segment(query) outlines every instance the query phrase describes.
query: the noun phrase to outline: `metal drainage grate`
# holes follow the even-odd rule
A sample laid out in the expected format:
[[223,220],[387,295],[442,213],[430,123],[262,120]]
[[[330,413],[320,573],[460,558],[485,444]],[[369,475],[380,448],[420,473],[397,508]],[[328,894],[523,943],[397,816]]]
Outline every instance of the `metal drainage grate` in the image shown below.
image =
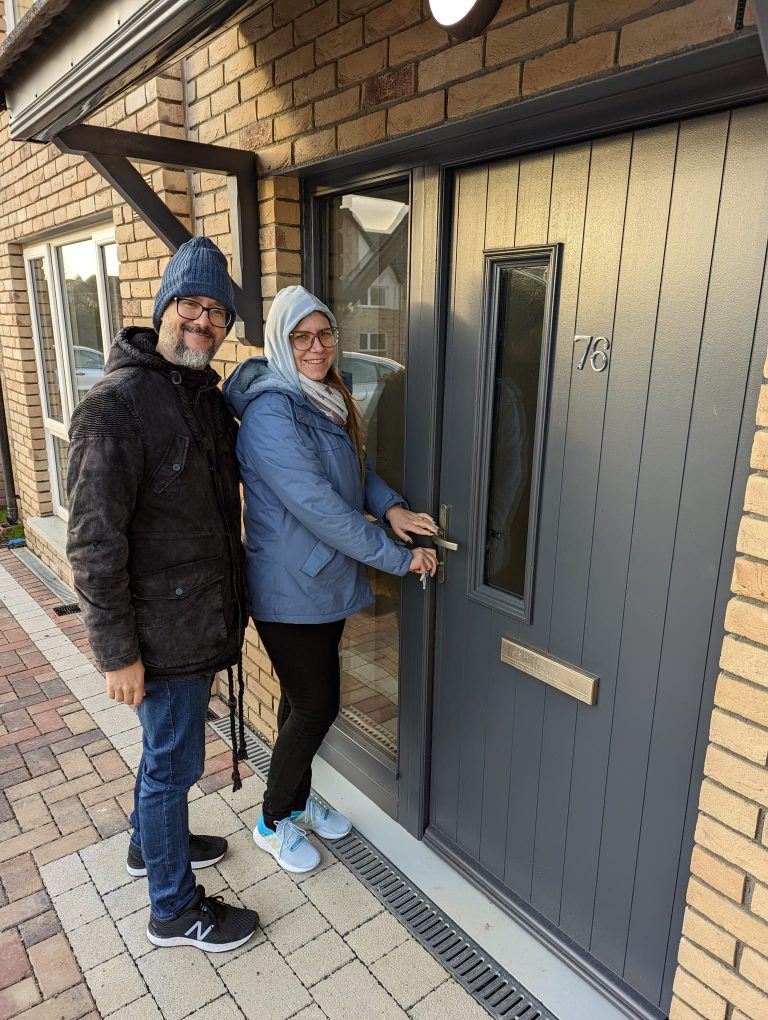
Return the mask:
[[[385,857],[353,829],[347,837],[337,841],[323,841],[324,845],[355,874],[358,878],[492,1017],[508,1020],[558,1020],[550,1012],[448,917]],[[266,781],[272,751],[246,726],[247,762]],[[224,718],[210,723],[212,729],[231,746],[229,718]]]
[[77,603],[72,603],[53,607],[53,612],[60,617],[76,614],[80,612],[82,607]]

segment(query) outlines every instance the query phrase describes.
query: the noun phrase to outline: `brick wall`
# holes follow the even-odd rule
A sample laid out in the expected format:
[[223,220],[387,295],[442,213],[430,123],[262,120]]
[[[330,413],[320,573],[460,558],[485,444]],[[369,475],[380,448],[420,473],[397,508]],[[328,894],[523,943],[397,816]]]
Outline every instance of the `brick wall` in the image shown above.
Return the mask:
[[732,582],[733,599],[729,604],[707,754],[679,962],[671,1018],[675,1020],[754,1020],[768,1015],[768,741],[768,381],[761,390],[751,462],[753,472],[748,481]]

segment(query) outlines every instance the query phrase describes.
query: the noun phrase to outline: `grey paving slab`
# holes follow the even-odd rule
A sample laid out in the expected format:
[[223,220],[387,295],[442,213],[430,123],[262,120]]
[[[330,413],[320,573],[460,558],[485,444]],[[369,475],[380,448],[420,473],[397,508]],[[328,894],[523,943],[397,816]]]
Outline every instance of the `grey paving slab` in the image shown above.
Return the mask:
[[326,1015],[316,1003],[302,1010],[293,1017],[292,1020],[326,1020]]
[[150,910],[149,905],[120,919],[116,924],[117,929],[131,956],[136,960],[157,948],[148,939],[146,935],[147,926],[149,921]]
[[124,942],[110,917],[106,914],[68,933],[68,938],[75,956],[82,970],[89,970],[124,953],[126,948]]
[[331,923],[340,934],[344,935],[382,911],[383,907],[379,902],[347,869],[343,864],[337,862],[326,870],[307,879],[301,886],[301,890],[306,896]]
[[265,927],[307,902],[303,893],[284,872],[278,871],[248,889],[242,891],[239,895],[244,906],[257,910],[262,926]]
[[103,895],[136,880],[128,874],[126,868],[126,861],[130,836],[130,832],[122,832],[114,836],[86,848],[80,852],[80,857],[99,893]]
[[221,968],[219,973],[247,1020],[286,1020],[311,1003],[311,996],[271,944],[264,942],[249,953]]
[[228,837],[229,846],[227,854],[217,867],[230,887],[238,892],[251,886],[262,879],[280,870],[275,859],[255,846],[250,829],[242,828]]
[[384,911],[347,934],[345,939],[363,963],[369,965],[379,959],[411,937],[405,927],[387,911]]
[[118,752],[126,763],[129,768],[136,772],[140,763],[142,752],[142,746],[140,741],[118,749]]
[[146,994],[147,988],[134,962],[127,952],[120,956],[100,965],[85,973],[85,977],[100,1014],[104,1017],[133,1002]]
[[137,878],[126,885],[109,893],[104,896],[104,903],[109,913],[116,921],[146,906],[149,902],[148,888],[146,878]]
[[218,793],[214,793],[190,803],[189,816],[190,831],[194,832],[228,837],[242,828],[242,822],[234,812]]
[[138,967],[152,995],[166,1020],[179,1020],[226,993],[226,988],[205,954],[191,947],[179,947],[169,950],[161,950],[143,957],[138,962]]
[[45,865],[40,870],[41,876],[50,896],[57,896],[90,881],[90,877],[77,853],[64,856],[58,860]]
[[121,1008],[111,1015],[111,1020],[163,1020],[162,1015],[151,995],[146,994],[132,1003]]
[[416,940],[411,938],[374,963],[369,969],[404,1009],[408,1009],[442,983],[446,977],[446,971]]
[[316,985],[312,990],[313,997],[330,1020],[403,1020],[408,1016],[359,961],[353,961]]
[[266,783],[258,775],[253,774],[243,780],[241,789],[234,794],[230,786],[218,791],[221,797],[233,811],[239,814],[251,808],[260,806],[262,802]]
[[243,1020],[243,1014],[235,1002],[231,995],[225,995],[192,1014],[190,1014],[191,1020]]
[[311,903],[305,903],[289,914],[272,923],[266,930],[266,935],[284,957],[288,955],[329,929],[330,923]]
[[[257,946],[266,941],[266,937],[263,931],[259,928],[245,944],[233,950],[223,953],[218,953],[210,954],[208,958],[216,970],[219,970],[228,963],[250,952]],[[230,892],[226,900],[235,905],[240,905],[234,894]]]
[[309,988],[343,966],[354,958],[354,954],[348,945],[336,931],[328,930],[288,956],[287,962],[305,986]]
[[430,993],[408,1011],[412,1020],[447,1020],[455,1017],[464,1020],[488,1020],[488,1013],[454,980],[447,978],[441,985]]
[[93,885],[87,884],[51,898],[65,932],[69,932],[105,914],[105,906]]
[[120,750],[128,746],[141,746],[142,740],[142,736],[141,727],[137,730],[130,730],[115,734],[110,738],[111,742],[116,749]]
[[140,728],[140,722],[133,709],[121,704],[96,713],[93,717],[95,725],[99,727],[106,736],[110,737],[119,732]]

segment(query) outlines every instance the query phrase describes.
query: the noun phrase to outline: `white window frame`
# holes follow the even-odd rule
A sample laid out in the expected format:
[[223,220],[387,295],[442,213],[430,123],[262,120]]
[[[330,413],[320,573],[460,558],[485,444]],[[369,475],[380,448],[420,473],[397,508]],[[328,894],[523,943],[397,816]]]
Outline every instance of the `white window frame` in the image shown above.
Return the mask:
[[[58,516],[67,521],[69,516],[60,491],[54,437],[68,443],[68,430],[75,405],[75,371],[73,346],[68,340],[67,316],[59,250],[69,244],[91,240],[98,250],[115,243],[115,228],[111,225],[58,235],[47,241],[24,247],[23,253],[41,401],[53,511]],[[54,348],[63,422],[50,418],[47,413],[47,393],[36,295],[32,273],[32,261],[43,259],[49,291]],[[103,352],[106,358],[112,340],[103,252],[97,252],[97,288]]]
[[[359,348],[360,352],[375,354],[379,354],[386,352],[388,336],[386,332],[379,330],[373,331],[359,331]],[[374,347],[371,346],[371,337],[381,337],[381,345]],[[363,346],[364,338],[366,346]]]
[[4,16],[6,27],[6,35],[10,33],[13,30],[22,18],[18,16],[16,0],[6,0],[4,7]]

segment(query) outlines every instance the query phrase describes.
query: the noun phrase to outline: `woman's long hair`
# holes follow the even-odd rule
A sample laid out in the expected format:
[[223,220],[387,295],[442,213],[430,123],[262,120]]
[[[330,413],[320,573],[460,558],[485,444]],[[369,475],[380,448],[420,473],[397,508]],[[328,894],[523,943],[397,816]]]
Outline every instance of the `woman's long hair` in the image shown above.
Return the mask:
[[325,379],[325,383],[340,392],[344,400],[348,414],[346,428],[357,454],[360,463],[361,485],[365,482],[365,426],[356,401],[343,379],[338,369],[332,365]]

